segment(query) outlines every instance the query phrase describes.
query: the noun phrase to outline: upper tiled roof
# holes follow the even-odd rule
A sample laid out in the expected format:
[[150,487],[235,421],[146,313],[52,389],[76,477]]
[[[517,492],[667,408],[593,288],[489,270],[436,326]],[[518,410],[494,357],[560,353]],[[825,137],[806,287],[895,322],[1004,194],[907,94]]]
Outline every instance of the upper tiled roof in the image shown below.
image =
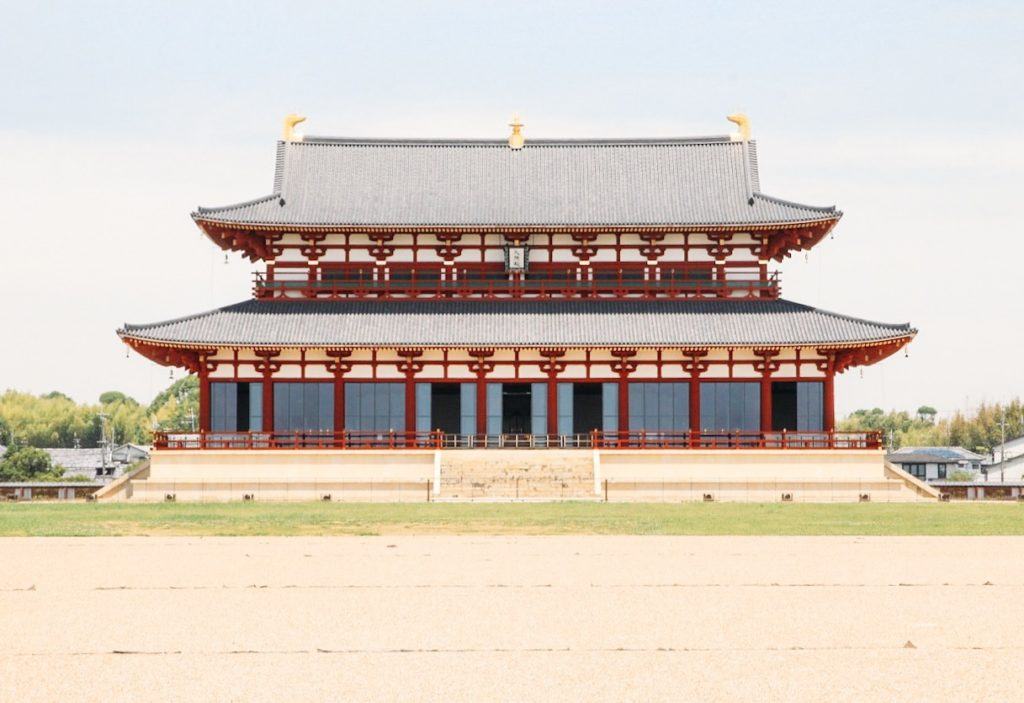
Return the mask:
[[125,337],[173,345],[322,347],[327,346],[403,347],[478,346],[524,347],[529,346],[609,347],[628,346],[733,346],[842,344],[902,338],[916,333],[909,325],[879,323],[849,317],[782,300],[735,301],[727,300],[632,301],[586,300],[540,301],[269,301],[252,300],[171,321],[139,325],[127,324],[118,333]]
[[521,150],[510,149],[505,141],[345,139],[310,137],[301,142],[279,142],[273,194],[227,207],[199,208],[192,217],[211,222],[276,226],[508,226],[512,227],[637,226],[778,224],[832,220],[841,214],[832,207],[813,207],[775,198],[760,192],[755,145],[722,137],[678,139],[596,140],[528,140]]

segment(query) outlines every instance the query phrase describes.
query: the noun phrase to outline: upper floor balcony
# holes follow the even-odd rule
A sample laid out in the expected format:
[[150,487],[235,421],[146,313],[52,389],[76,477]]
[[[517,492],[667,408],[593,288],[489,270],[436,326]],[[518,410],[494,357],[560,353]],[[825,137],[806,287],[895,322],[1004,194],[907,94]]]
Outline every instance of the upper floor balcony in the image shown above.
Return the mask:
[[526,298],[540,299],[593,298],[709,298],[774,299],[780,296],[779,272],[770,272],[757,263],[735,264],[683,264],[654,266],[634,265],[549,266],[524,272],[509,272],[485,265],[451,267],[411,264],[376,266],[371,264],[300,266],[277,265],[255,274],[254,294],[256,298],[323,299],[327,300],[359,298],[381,299]]

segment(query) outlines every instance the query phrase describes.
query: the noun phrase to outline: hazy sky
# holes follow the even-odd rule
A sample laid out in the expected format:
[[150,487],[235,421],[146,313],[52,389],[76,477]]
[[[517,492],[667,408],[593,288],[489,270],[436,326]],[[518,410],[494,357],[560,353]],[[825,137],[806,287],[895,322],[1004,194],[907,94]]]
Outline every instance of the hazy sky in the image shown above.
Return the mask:
[[762,188],[769,194],[813,204],[836,204],[846,213],[832,238],[781,266],[784,297],[851,315],[892,322],[911,321],[920,331],[909,353],[843,376],[836,391],[841,414],[860,406],[914,408],[925,402],[943,411],[1024,394],[1024,232],[1020,216],[1024,178],[1024,2],[745,3],[565,2],[210,2],[197,2],[1,2],[0,27],[0,386],[38,392],[59,389],[83,401],[115,387],[147,401],[168,383],[168,370],[126,351],[114,333],[122,322],[152,322],[236,302],[250,296],[250,265],[204,239],[187,215],[197,205],[223,205],[269,193],[281,117],[292,110],[307,115],[306,133],[323,135],[504,137],[511,112],[521,112],[527,137],[720,135],[731,130],[723,116],[739,108],[749,113],[759,146]]

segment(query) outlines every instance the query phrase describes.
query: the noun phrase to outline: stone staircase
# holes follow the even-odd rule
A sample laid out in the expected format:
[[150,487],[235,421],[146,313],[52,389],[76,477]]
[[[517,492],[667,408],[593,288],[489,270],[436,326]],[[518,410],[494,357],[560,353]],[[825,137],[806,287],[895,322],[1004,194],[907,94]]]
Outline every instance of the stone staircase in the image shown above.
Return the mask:
[[445,451],[441,456],[441,491],[434,499],[440,501],[509,501],[598,500],[594,487],[593,452],[577,450],[488,450]]

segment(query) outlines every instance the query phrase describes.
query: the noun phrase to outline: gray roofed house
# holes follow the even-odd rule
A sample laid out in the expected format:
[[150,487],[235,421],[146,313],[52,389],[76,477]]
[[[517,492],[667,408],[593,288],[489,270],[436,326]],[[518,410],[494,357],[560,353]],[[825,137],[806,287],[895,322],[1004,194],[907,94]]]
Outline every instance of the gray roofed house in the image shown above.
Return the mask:
[[222,207],[200,207],[192,216],[199,221],[230,224],[315,226],[626,226],[786,224],[836,220],[842,214],[833,207],[808,206],[760,193],[755,144],[726,138],[529,140],[522,149],[510,149],[505,140],[428,140],[309,138],[299,141],[279,142],[273,192],[255,200]]
[[897,464],[916,477],[931,481],[947,479],[953,471],[958,470],[974,473],[980,470],[981,462],[987,457],[953,445],[948,447],[936,446],[914,447],[907,446],[899,449],[887,455],[887,461]]
[[770,344],[823,345],[905,338],[915,332],[908,324],[884,324],[838,314],[783,300],[644,300],[358,301],[248,301],[171,321],[139,325],[127,324],[118,333],[135,339],[191,345],[268,345],[294,347],[339,346],[570,346],[756,346]]
[[110,449],[101,447],[89,448],[44,448],[55,466],[61,466],[64,470],[63,474],[64,478],[83,477],[93,480],[108,482],[120,476],[131,465],[148,457],[148,450],[135,444],[123,444]]
[[895,455],[903,455],[926,454],[941,458],[949,461],[962,462],[969,464],[979,464],[987,458],[985,455],[979,454],[958,446],[908,446],[896,450]]

